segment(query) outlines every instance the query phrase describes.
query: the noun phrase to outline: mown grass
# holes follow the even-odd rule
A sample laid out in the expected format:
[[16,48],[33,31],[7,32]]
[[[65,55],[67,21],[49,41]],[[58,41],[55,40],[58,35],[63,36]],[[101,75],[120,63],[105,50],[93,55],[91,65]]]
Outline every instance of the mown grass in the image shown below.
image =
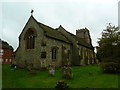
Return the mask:
[[[72,88],[118,88],[118,75],[116,74],[106,74],[101,72],[99,67],[97,65],[81,66],[76,66],[72,67],[73,73],[73,79],[71,80],[69,80],[62,78],[61,69],[56,70],[55,73],[55,77],[51,77],[49,76],[47,71],[37,72],[37,74],[33,75],[32,75],[26,70],[10,70],[10,69],[9,65],[3,65],[2,68],[2,87],[5,88],[54,88],[56,83],[60,80],[63,80],[68,83],[69,87]],[[87,73],[92,72],[93,74],[91,76]]]

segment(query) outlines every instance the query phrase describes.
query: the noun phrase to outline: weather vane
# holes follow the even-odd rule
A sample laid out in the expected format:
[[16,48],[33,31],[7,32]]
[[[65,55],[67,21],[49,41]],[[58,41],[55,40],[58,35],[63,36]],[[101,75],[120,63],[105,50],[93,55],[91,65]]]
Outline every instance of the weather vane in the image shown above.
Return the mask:
[[32,16],[34,11],[34,10],[32,8],[31,13]]

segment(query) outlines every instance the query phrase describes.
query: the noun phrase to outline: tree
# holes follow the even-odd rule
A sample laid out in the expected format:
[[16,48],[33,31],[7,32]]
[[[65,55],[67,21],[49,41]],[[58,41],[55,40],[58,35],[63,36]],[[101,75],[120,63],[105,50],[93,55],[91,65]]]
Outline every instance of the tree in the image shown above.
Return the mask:
[[116,27],[112,25],[109,23],[109,25],[105,28],[107,29],[103,30],[102,35],[101,39],[100,37],[98,42],[99,46],[97,48],[97,57],[101,62],[100,66],[102,71],[108,73],[120,73],[120,34],[119,27]]
[[117,27],[113,25],[112,26],[110,22],[109,24],[106,28],[104,31],[103,29],[102,36],[103,37],[99,38],[98,45],[99,45],[97,49],[97,57],[100,61],[107,62],[113,61],[114,62],[120,62],[120,34],[119,27]]

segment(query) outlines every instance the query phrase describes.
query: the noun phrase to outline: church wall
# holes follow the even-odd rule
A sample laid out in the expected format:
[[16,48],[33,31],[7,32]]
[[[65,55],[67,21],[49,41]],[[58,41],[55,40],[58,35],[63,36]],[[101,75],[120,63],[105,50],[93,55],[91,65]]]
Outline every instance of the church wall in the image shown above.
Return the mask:
[[71,56],[72,62],[71,60],[72,65],[79,65],[80,62],[79,61],[80,58],[78,53],[79,53],[78,49],[77,48],[77,42],[65,29],[61,26],[60,25],[59,30],[64,36],[66,36],[67,39],[71,42],[72,42],[73,45],[71,49],[72,53],[71,51]]
[[[30,64],[32,63],[33,64],[33,68],[38,69],[42,68],[40,67],[45,67],[50,66],[48,65],[54,63],[56,67],[58,67],[62,65],[62,59],[63,61],[62,56],[62,46],[63,44],[65,48],[66,47],[67,50],[70,50],[70,46],[71,48],[70,44],[64,43],[60,41],[49,38],[46,38],[45,36],[39,35],[35,38],[35,49],[25,49],[24,40],[24,39],[22,38],[20,39],[23,39],[23,40],[20,40],[21,43],[19,44],[24,45],[24,46],[20,46],[16,54],[17,58],[16,56],[17,63],[19,66],[23,68],[26,67],[26,62],[28,66]],[[52,60],[52,47],[57,47],[58,49],[57,55],[57,59],[53,61]],[[47,42],[46,41],[46,46],[42,46],[42,40],[40,39],[41,37],[39,36],[42,36],[42,38],[45,37],[44,38]],[[41,52],[46,52],[46,58],[41,58]]]
[[94,60],[93,55],[93,51],[90,49],[84,47],[80,45],[78,45],[79,52],[80,58],[80,65],[86,65],[91,64],[95,61],[92,60]]
[[[35,19],[30,19],[30,20],[23,30],[22,34],[20,36],[20,44],[18,50],[16,54],[16,60],[18,65],[24,68],[26,66],[32,63],[33,64],[33,68],[37,68],[38,69],[42,67],[47,67],[51,62],[52,64],[52,58],[51,60],[52,52],[52,47],[58,47],[57,58],[54,63],[55,63],[56,67],[58,67],[62,65],[62,48],[63,44],[65,48],[66,47],[67,50],[70,50],[70,44],[64,43],[60,41],[49,38],[46,38],[44,33],[43,31],[34,20]],[[33,28],[37,34],[37,36],[35,38],[35,48],[33,49],[26,49],[25,46],[25,42],[24,38],[25,34],[29,28]],[[47,55],[45,59],[41,58],[41,52],[46,52],[46,56]],[[42,42],[43,38],[44,40],[46,39],[47,43],[46,41],[46,46],[42,46]]]
[[[49,38],[46,38],[47,41],[46,46],[41,47],[41,52],[45,52],[44,51],[48,53],[46,55],[48,56],[44,59],[41,59],[41,62],[45,62],[47,67],[49,64],[55,64],[56,67],[58,67],[62,65],[62,59],[63,61],[62,54],[62,48],[63,44],[65,48],[66,47],[67,50],[70,50],[70,46],[71,48],[70,44],[64,43],[60,41]],[[52,49],[53,47],[57,47],[58,48],[57,51],[57,59],[56,60],[52,60]],[[70,59],[71,59],[71,58],[70,57]]]
[[[30,19],[30,20],[27,24],[23,30],[23,31],[19,38],[19,45],[18,49],[16,53],[15,60],[17,65],[18,65],[22,68],[24,68],[26,65],[27,63],[27,65],[31,63],[33,63],[33,67],[35,67],[39,68],[40,66],[40,61],[39,60],[40,56],[39,58],[41,47],[40,49],[41,45],[41,41],[43,37],[44,34],[43,31],[33,19]],[[35,48],[33,49],[26,49],[25,44],[25,39],[24,38],[25,34],[29,28],[32,28],[34,32],[38,34],[36,35],[35,40]]]
[[[72,44],[68,44],[64,42],[51,38],[46,37],[44,32],[43,32],[42,28],[40,28],[37,22],[32,18],[31,18],[26,25],[21,34],[19,38],[19,46],[15,54],[15,64],[22,68],[26,68],[27,66],[32,65],[32,67],[36,69],[40,69],[42,66],[43,68],[49,66],[51,64],[55,64],[56,67],[60,67],[61,66],[63,61],[64,61],[63,52],[63,46],[68,50],[71,52],[69,59],[72,63],[74,65],[82,65],[91,64],[95,62],[93,60],[94,56],[94,52],[92,50],[77,44],[76,40],[69,35],[66,31],[61,29],[61,33],[65,35],[73,44],[73,46],[70,45]],[[33,49],[26,49],[25,40],[24,36],[29,28],[32,28],[35,33],[36,33],[35,40],[35,48]],[[57,53],[57,59],[53,61],[52,58],[52,49],[53,47],[57,47],[58,48]],[[46,52],[46,56],[45,58],[41,58],[41,54],[42,52]],[[46,42],[46,46],[42,45],[43,41],[44,39]]]

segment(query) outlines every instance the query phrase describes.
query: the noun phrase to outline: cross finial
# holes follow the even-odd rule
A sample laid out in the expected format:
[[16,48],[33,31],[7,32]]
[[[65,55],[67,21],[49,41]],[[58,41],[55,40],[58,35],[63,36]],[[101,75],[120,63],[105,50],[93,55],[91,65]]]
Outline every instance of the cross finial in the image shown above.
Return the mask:
[[34,11],[34,10],[32,8],[31,13],[32,16]]

